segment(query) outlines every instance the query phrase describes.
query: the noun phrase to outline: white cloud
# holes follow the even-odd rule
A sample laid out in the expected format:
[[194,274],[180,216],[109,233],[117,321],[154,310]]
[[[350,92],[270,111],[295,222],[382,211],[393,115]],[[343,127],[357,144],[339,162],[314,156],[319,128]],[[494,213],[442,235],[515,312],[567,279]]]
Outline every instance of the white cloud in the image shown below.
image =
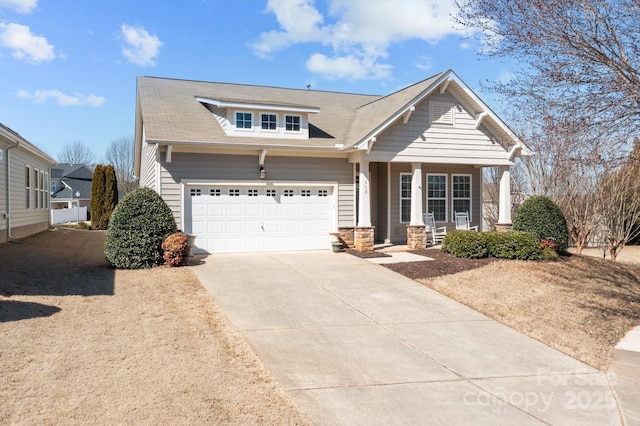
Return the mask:
[[45,102],[49,99],[54,99],[59,106],[82,106],[99,107],[105,103],[105,98],[93,94],[85,95],[77,93],[70,95],[65,94],[59,90],[56,89],[52,90],[38,90],[32,93],[32,92],[25,90],[19,90],[17,93],[17,97],[25,99],[31,99],[36,103],[41,104]]
[[55,55],[53,46],[48,43],[45,37],[39,36],[32,34],[29,27],[14,23],[0,23],[0,45],[13,50],[12,54],[15,58],[29,62],[36,63],[55,60]]
[[30,13],[36,8],[37,4],[37,0],[0,0],[0,9],[11,9],[19,13]]
[[428,71],[432,69],[432,58],[428,56],[424,55],[423,54],[415,64],[415,66],[419,69],[424,71]]
[[357,58],[351,55],[347,56],[329,58],[323,54],[315,53],[309,59],[306,64],[308,69],[312,72],[322,75],[326,78],[331,79],[339,79],[356,80],[372,78],[377,79],[388,78],[392,67],[389,65],[373,63],[367,63],[366,58]]
[[453,28],[450,17],[457,11],[453,0],[329,0],[328,14],[324,17],[315,6],[315,0],[268,0],[267,12],[274,13],[281,29],[262,33],[252,47],[255,54],[261,57],[270,57],[276,52],[299,43],[319,43],[332,48],[331,58],[321,53],[313,53],[306,64],[309,70],[329,78],[363,79],[370,78],[389,78],[391,66],[384,63],[391,44],[414,39],[435,43],[451,34],[457,34],[462,31]]
[[466,50],[471,49],[475,46],[472,43],[468,42],[462,42],[459,46],[460,48]]
[[121,29],[126,45],[122,47],[122,54],[132,63],[141,66],[151,66],[155,65],[159,50],[163,44],[156,35],[151,35],[143,28],[130,26],[122,23]]

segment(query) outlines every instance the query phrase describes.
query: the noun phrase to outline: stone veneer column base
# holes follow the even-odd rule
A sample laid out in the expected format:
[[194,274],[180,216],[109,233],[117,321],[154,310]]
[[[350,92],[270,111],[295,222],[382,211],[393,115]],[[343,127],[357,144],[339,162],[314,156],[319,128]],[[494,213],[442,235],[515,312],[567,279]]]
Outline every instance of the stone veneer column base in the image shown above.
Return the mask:
[[339,234],[338,238],[343,244],[345,246],[349,248],[355,248],[355,243],[354,236],[355,236],[353,227],[338,227]]
[[511,230],[512,230],[513,225],[510,223],[506,223],[508,224],[496,224],[495,226],[495,230],[498,232],[507,232]]
[[426,227],[423,225],[407,225],[407,248],[411,250],[420,249],[426,248],[426,235],[425,231]]
[[362,252],[372,252],[374,249],[374,227],[355,227],[355,250]]

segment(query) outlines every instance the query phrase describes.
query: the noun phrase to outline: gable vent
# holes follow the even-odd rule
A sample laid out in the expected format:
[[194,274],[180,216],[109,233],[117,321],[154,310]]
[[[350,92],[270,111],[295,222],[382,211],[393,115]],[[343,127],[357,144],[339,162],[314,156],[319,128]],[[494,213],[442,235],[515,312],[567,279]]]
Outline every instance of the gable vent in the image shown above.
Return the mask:
[[448,103],[430,102],[429,106],[430,110],[430,119],[433,124],[441,124],[452,125],[454,124],[454,120],[453,105]]

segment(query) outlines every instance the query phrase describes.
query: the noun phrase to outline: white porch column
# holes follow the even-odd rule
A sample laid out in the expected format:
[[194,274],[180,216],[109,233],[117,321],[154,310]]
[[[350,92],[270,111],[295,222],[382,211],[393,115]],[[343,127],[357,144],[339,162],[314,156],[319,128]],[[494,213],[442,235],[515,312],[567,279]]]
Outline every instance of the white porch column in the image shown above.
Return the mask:
[[412,171],[411,194],[410,221],[410,226],[423,226],[424,224],[422,213],[422,206],[423,204],[422,200],[423,196],[422,185],[422,180],[421,163],[412,163]]
[[510,166],[500,166],[500,183],[498,217],[498,224],[509,225],[512,223],[511,216],[511,202],[510,179]]
[[371,227],[371,216],[370,209],[371,211],[370,194],[370,184],[369,161],[361,161],[359,164],[359,205],[357,226],[362,227]]

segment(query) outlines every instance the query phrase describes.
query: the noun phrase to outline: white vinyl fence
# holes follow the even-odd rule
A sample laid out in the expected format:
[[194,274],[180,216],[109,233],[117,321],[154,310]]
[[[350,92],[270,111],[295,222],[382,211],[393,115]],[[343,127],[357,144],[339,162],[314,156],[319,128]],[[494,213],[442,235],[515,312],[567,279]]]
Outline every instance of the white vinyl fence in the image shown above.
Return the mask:
[[70,222],[83,221],[87,220],[87,206],[79,207],[79,212],[77,207],[72,208],[58,209],[51,209],[51,223],[53,224],[66,223]]

